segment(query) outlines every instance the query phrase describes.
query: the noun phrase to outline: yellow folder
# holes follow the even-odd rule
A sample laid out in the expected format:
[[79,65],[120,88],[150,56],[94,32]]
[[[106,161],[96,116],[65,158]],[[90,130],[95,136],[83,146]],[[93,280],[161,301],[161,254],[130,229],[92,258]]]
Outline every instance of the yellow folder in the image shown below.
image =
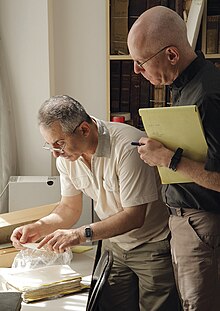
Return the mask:
[[[194,105],[188,106],[176,106],[170,107],[148,108],[139,109],[139,113],[142,119],[147,136],[161,142],[168,148],[174,151],[180,146],[183,150],[183,156],[200,162],[204,162],[207,152],[207,144],[205,139],[202,125],[198,109],[198,107]],[[192,182],[192,180],[182,175],[178,171],[172,171],[171,169],[163,167],[157,167],[161,178],[161,182],[164,184]]]

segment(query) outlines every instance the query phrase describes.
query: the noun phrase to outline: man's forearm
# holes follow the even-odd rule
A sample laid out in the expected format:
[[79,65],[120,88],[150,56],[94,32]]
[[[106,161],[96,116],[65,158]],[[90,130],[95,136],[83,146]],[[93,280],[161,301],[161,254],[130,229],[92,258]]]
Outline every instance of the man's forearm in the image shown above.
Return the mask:
[[206,188],[216,191],[220,191],[220,173],[208,171],[204,169],[204,163],[198,162],[182,157],[182,158],[179,164],[178,163],[177,171],[181,173],[186,176],[190,177],[193,181],[194,182]]
[[91,224],[92,229],[94,234],[93,237],[94,240],[105,239],[120,235],[142,226],[144,222],[145,218],[146,210],[146,204],[135,207],[131,207],[124,210],[116,214],[96,223]]
[[63,204],[59,203],[56,207],[51,214],[48,215],[42,218],[35,223],[40,224],[40,231],[43,236],[44,236],[58,229],[65,229],[69,228],[78,221],[80,215],[81,214],[76,212],[75,214],[74,214],[72,209],[69,208]]
[[[206,188],[216,191],[220,191],[220,173],[208,171],[204,169],[205,163],[199,162],[194,161],[183,156],[182,156],[180,161],[177,166],[177,171],[185,176],[190,177],[192,181]],[[148,138],[142,138],[139,142],[144,144],[142,146],[138,147],[138,151],[142,160],[143,160],[151,166],[167,167],[168,168],[171,160],[174,154],[174,151],[172,151],[159,142],[155,140]]]

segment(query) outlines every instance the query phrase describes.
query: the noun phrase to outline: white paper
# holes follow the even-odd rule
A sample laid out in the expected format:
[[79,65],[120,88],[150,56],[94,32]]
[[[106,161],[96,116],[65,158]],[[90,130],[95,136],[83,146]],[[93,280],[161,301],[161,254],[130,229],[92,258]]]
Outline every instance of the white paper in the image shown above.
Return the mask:
[[17,289],[23,291],[38,288],[46,285],[73,279],[80,277],[80,274],[71,269],[71,267],[67,265],[53,265],[51,266],[47,266],[30,270],[19,272],[11,272],[4,276],[7,282]]

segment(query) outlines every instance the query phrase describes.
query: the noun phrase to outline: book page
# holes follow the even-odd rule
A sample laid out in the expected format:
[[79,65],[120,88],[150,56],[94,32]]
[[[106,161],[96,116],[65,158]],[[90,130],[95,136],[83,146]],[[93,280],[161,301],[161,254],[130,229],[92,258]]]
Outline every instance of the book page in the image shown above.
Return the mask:
[[71,267],[67,265],[53,265],[51,266],[47,266],[20,272],[11,272],[5,277],[7,282],[14,287],[20,291],[33,290],[40,287],[62,282],[67,282],[65,281],[70,280],[79,279],[81,282],[81,277],[78,273],[71,269]]

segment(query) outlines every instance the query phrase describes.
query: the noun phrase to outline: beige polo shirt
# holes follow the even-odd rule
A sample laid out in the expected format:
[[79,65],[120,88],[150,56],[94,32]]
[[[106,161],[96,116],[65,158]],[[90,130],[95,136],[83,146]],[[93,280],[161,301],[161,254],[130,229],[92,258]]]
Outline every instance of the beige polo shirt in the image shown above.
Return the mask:
[[82,192],[94,200],[94,209],[101,220],[113,215],[121,211],[125,208],[131,208],[134,206],[148,203],[144,226],[140,228],[112,238],[110,240],[116,243],[125,250],[129,250],[143,243],[158,241],[166,238],[169,231],[167,225],[168,216],[166,208],[162,200],[157,200],[160,196],[160,187],[158,174],[155,169],[149,166],[142,161],[137,151],[137,147],[131,146],[131,141],[137,141],[146,134],[143,132],[126,124],[96,120],[98,128],[98,145],[95,153],[92,158],[91,171],[80,158],[73,162],[67,160],[61,157],[57,158],[57,167],[60,173],[61,187],[61,192],[62,196],[72,196],[77,195]]

